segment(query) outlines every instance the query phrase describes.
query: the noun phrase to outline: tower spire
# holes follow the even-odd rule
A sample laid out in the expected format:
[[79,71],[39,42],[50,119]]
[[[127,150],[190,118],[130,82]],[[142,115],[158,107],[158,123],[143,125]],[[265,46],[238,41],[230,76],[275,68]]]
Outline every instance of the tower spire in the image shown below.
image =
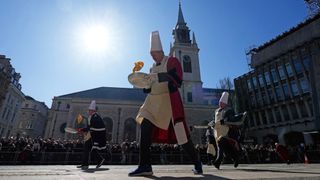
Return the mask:
[[186,23],[183,16],[181,5],[181,1],[179,1],[178,21],[173,31],[174,41],[174,43],[191,43],[189,31],[190,31],[186,24]]
[[177,26],[178,24],[181,25],[186,25],[183,15],[181,7],[181,1],[179,1],[179,6],[178,19]]

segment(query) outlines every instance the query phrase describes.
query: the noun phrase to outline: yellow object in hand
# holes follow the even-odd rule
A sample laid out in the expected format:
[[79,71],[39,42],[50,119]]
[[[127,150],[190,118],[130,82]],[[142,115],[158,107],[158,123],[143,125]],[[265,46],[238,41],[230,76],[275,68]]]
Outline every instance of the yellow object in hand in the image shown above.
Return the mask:
[[79,113],[76,119],[76,120],[78,124],[82,123],[83,119],[82,115],[80,114]]
[[138,61],[134,63],[135,65],[132,71],[133,71],[133,73],[137,71],[140,71],[144,65],[145,64],[141,61]]

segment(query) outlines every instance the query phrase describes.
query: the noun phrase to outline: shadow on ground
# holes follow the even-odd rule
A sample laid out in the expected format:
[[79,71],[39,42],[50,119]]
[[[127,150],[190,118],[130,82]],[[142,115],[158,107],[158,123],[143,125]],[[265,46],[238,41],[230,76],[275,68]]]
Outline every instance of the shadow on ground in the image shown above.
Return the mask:
[[228,178],[218,177],[220,176],[215,176],[211,174],[204,174],[200,175],[196,175],[193,177],[181,177],[165,176],[148,176],[144,178],[147,178],[155,180],[161,180],[159,179],[164,180],[200,180],[198,179],[205,180],[229,180]]
[[285,173],[289,173],[304,174],[318,174],[319,176],[320,172],[314,172],[302,171],[286,170],[279,170],[263,169],[238,169],[242,171],[253,172],[270,172]]
[[83,170],[83,172],[89,173],[93,173],[97,171],[106,171],[110,169],[108,168],[90,168],[86,170]]

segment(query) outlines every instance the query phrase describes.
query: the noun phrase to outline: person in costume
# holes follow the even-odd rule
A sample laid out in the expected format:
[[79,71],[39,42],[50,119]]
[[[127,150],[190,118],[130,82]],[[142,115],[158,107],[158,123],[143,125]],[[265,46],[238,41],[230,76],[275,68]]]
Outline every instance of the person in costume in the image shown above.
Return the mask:
[[235,114],[234,110],[230,107],[228,105],[228,101],[229,93],[227,92],[223,92],[221,97],[219,101],[219,107],[215,112],[215,120],[214,133],[216,141],[218,147],[218,151],[216,159],[214,163],[212,164],[218,169],[220,169],[220,166],[223,159],[223,155],[225,154],[226,156],[231,157],[234,163],[234,167],[238,167],[239,152],[240,148],[236,137],[229,137],[230,133],[229,131],[231,126],[238,126],[242,125],[246,116],[246,112],[241,114],[235,115]]
[[291,164],[290,160],[289,153],[288,149],[284,146],[278,143],[275,143],[275,151],[281,159],[283,161],[287,163],[288,165]]
[[177,58],[165,56],[162,47],[158,30],[151,33],[151,46],[150,53],[154,61],[154,63],[150,70],[149,79],[150,83],[150,87],[145,88],[143,91],[148,94],[143,105],[141,107],[136,118],[137,123],[140,124],[141,131],[140,138],[139,163],[138,168],[128,174],[130,176],[152,175],[153,173],[151,163],[150,147],[152,143],[164,143],[175,144],[177,143],[182,146],[192,160],[194,165],[193,174],[202,174],[202,164],[191,140],[189,130],[185,118],[184,109],[179,90],[181,86],[183,78],[183,74],[180,62]]
[[88,110],[88,116],[89,114],[87,127],[79,129],[79,133],[80,132],[84,133],[84,149],[82,159],[82,163],[79,167],[78,165],[77,167],[85,170],[89,168],[89,158],[91,153],[95,155],[90,157],[92,158],[96,156],[100,159],[99,163],[96,166],[96,168],[99,168],[104,162],[107,158],[106,157],[106,130],[105,125],[102,119],[96,110],[96,104],[95,100],[92,100]]

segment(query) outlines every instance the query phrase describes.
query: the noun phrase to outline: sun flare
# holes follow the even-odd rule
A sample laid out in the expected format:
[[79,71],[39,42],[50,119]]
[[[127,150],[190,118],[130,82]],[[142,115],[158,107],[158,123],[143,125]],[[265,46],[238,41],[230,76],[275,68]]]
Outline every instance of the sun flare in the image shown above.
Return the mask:
[[82,30],[81,37],[82,41],[84,50],[88,53],[98,54],[102,54],[106,52],[110,43],[110,39],[107,28],[101,25],[95,25],[90,27],[86,27]]
[[76,64],[78,64],[84,67],[91,67],[98,68],[109,67],[113,63],[122,59],[122,53],[120,53],[124,46],[122,26],[119,26],[119,24],[116,20],[117,18],[111,15],[106,18],[99,19],[95,18],[82,18],[83,20],[74,25],[73,32],[74,51],[72,53],[76,56],[71,60]]

